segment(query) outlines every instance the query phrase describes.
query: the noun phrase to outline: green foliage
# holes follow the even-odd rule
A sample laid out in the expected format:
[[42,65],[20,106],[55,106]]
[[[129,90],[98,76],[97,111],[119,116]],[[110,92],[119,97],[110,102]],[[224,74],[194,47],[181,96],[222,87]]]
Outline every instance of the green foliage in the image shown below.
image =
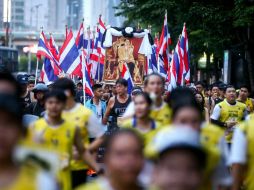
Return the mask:
[[[23,72],[27,72],[28,70],[28,56],[26,55],[20,55],[19,62],[19,71]],[[31,57],[31,71],[34,72],[35,72],[36,68],[36,66],[37,60],[36,55],[32,54]],[[40,63],[39,65],[41,65]]]
[[[239,32],[235,27],[246,27],[254,24],[254,20],[253,22],[254,5],[250,5],[245,2],[249,0],[235,0],[233,1],[219,0],[146,0],[122,0],[120,4],[116,9],[116,15],[121,15],[127,17],[126,25],[132,25],[137,26],[137,23],[142,23],[143,28],[147,28],[148,24],[152,26],[152,33],[161,32],[165,10],[168,12],[168,20],[169,30],[173,39],[174,44],[176,44],[178,37],[181,32],[184,22],[186,22],[189,37],[190,51],[196,57],[202,55],[204,51],[208,53],[213,53],[215,57],[222,59],[223,50],[228,48],[238,43],[242,43],[243,37],[241,37],[248,34],[242,33],[240,38],[238,34]],[[170,48],[173,49],[174,45]]]

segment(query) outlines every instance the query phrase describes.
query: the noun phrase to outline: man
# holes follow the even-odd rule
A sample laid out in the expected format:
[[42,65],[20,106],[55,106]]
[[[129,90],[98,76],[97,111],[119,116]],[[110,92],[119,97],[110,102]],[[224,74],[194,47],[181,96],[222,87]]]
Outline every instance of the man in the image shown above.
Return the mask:
[[247,112],[246,105],[237,101],[236,100],[236,91],[234,87],[230,85],[226,87],[225,92],[225,100],[222,102],[216,105],[211,116],[211,122],[225,128],[225,133],[226,139],[228,143],[231,143],[231,140],[234,129],[238,123],[244,120],[248,113]]
[[177,189],[186,190],[197,190],[201,187],[203,176],[202,177],[206,164],[206,155],[204,151],[201,147],[200,138],[198,132],[188,127],[178,126],[180,127],[165,128],[156,135],[154,139],[152,144],[146,147],[145,152],[147,155],[154,156],[155,160],[155,166],[152,179],[151,190],[155,189],[162,190],[173,190]]
[[31,96],[30,92],[29,92],[27,87],[28,81],[28,77],[25,75],[18,75],[17,77],[17,81],[18,81],[21,87],[21,95],[20,99],[22,106],[24,110],[31,104]]
[[131,101],[131,96],[128,95],[127,91],[128,87],[128,83],[127,80],[121,78],[116,81],[116,89],[117,95],[110,98],[102,123],[105,125],[107,124],[109,117],[110,116],[112,116],[113,120],[113,122],[120,122],[121,118],[123,115],[128,106]]
[[45,94],[48,90],[47,86],[45,84],[39,83],[34,87],[35,88],[31,91],[34,93],[34,97],[36,100],[36,102],[32,102],[26,109],[25,113],[28,114],[34,115],[40,117],[42,117],[44,113],[45,110],[44,105],[45,102],[44,98]]
[[103,95],[103,91],[102,86],[101,84],[94,84],[92,87],[93,94],[94,94],[93,98],[87,101],[85,105],[88,108],[95,114],[100,122],[101,122],[106,110],[106,102],[105,102],[101,100]]
[[245,190],[250,190],[254,189],[254,177],[253,173],[254,167],[254,156],[253,151],[254,135],[253,130],[254,132],[254,122],[253,118],[243,123],[235,130],[232,141],[232,145],[230,161],[232,165],[233,186],[232,190],[239,190],[243,185]]
[[195,86],[197,91],[198,92],[203,94],[204,92],[204,85],[201,81],[197,81],[199,82],[196,82]]
[[25,135],[25,129],[22,124],[22,110],[19,105],[18,98],[13,95],[0,93],[0,189],[9,190],[18,190],[22,189],[31,190],[40,190],[45,189],[45,183],[48,190],[57,190],[56,184],[52,177],[48,175],[48,173],[38,167],[37,168],[32,164],[28,166],[25,163],[21,165],[17,160],[16,154],[19,142]]
[[242,85],[240,88],[239,96],[237,100],[238,101],[243,103],[247,106],[247,110],[249,114],[250,113],[253,112],[254,108],[254,99],[248,97],[249,95],[249,89],[246,85]]
[[[70,163],[72,157],[78,156],[82,161],[86,163],[91,167],[98,172],[100,170],[98,165],[95,162],[90,154],[88,149],[84,146],[82,137],[81,132],[78,127],[76,127],[74,122],[71,123],[62,117],[62,112],[65,107],[66,97],[63,91],[56,90],[52,90],[46,94],[45,99],[46,117],[42,118],[37,121],[29,128],[30,136],[32,141],[45,147],[50,150],[54,151],[59,155],[60,159],[60,164],[59,179],[61,183],[61,189],[66,190],[73,189],[75,186],[75,184],[71,184],[71,179],[70,175],[71,167]],[[72,154],[73,147],[77,152],[76,156]]]
[[[65,78],[61,78],[56,81],[51,88],[56,89],[63,90],[67,98],[65,109],[63,112],[63,117],[65,120],[75,124],[79,128],[81,132],[82,138],[84,141],[84,146],[89,145],[89,138],[98,138],[89,147],[90,151],[96,151],[98,147],[102,144],[103,140],[102,136],[103,136],[104,132],[103,127],[102,129],[101,124],[95,114],[90,110],[86,108],[80,103],[75,103],[75,85],[72,80]],[[84,164],[82,160],[80,160],[76,150],[74,148],[73,152],[76,158],[71,161],[72,177],[72,183],[74,188],[78,186],[86,181],[86,175],[88,167]]]

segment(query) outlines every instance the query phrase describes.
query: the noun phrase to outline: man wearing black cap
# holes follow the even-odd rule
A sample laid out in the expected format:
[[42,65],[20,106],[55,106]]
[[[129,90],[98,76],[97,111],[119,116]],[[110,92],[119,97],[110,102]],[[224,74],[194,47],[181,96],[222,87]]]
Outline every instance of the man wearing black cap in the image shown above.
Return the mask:
[[27,88],[28,81],[28,77],[25,75],[18,75],[17,77],[17,81],[18,81],[21,87],[21,94],[20,101],[24,110],[25,112],[25,110],[31,103],[31,95]]

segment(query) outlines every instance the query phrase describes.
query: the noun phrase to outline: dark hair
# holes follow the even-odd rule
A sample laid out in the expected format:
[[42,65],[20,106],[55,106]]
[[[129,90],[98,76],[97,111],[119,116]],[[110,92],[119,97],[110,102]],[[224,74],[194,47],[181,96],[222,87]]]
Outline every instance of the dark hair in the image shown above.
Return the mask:
[[241,85],[239,89],[244,88],[246,88],[249,92],[249,86],[245,84]]
[[[198,102],[200,105],[203,112],[205,105],[205,99],[202,93],[197,92],[196,91],[195,96],[197,95],[200,95],[202,98],[202,102],[200,103]],[[195,98],[196,98],[197,97],[195,97]]]
[[74,82],[70,79],[66,78],[62,78],[57,80],[53,83],[52,88],[53,89],[59,90],[66,91],[64,90],[69,90],[74,97],[76,93],[75,89],[75,85]]
[[144,145],[143,139],[141,137],[138,133],[131,129],[121,129],[117,131],[106,137],[104,144],[106,151],[105,150],[105,155],[107,155],[110,151],[111,147],[112,149],[112,145],[113,145],[115,140],[119,137],[123,135],[128,135],[134,137],[140,145],[140,148],[143,149]]
[[16,90],[16,94],[15,95],[19,97],[21,94],[21,88],[19,84],[15,78],[10,72],[4,71],[0,71],[0,81],[5,81],[11,83]]
[[165,79],[159,74],[154,72],[146,76],[144,83],[144,86],[147,86],[150,78],[153,76],[156,76],[160,78],[162,82],[164,88],[165,83]]
[[135,98],[139,96],[142,96],[148,104],[150,107],[152,105],[152,101],[148,93],[142,92],[138,93],[135,97]]
[[224,91],[226,92],[228,88],[234,88],[234,89],[236,88],[232,85],[228,85],[226,86]]
[[201,85],[203,88],[205,86],[203,82],[199,81],[198,80],[195,84],[195,87],[197,85]]
[[172,109],[172,118],[174,118],[180,109],[187,107],[193,108],[197,110],[199,114],[201,119],[202,119],[202,110],[200,105],[197,101],[195,97],[193,92],[188,88],[184,87],[178,87],[172,91],[169,97],[168,104]]
[[120,84],[126,87],[128,87],[128,81],[122,78],[119,78],[116,82],[115,84],[118,85],[116,84]]
[[93,92],[100,88],[102,88],[102,84],[95,84],[92,86],[92,90]]
[[55,90],[50,91],[45,94],[45,100],[46,100],[53,97],[60,101],[65,103],[67,99],[67,98],[63,91],[61,90],[57,90],[53,89]]

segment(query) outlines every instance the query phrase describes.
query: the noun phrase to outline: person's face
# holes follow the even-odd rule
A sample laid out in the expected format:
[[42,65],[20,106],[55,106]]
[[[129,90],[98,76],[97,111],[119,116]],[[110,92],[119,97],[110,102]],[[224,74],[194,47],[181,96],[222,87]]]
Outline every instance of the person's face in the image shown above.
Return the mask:
[[216,98],[218,96],[219,92],[219,88],[217,87],[213,87],[212,90],[212,96],[214,96]]
[[180,109],[179,109],[174,118],[173,119],[173,123],[177,125],[185,125],[190,127],[194,129],[199,131],[200,129],[201,119],[199,114],[197,110],[193,108],[189,107],[184,107]]
[[195,86],[197,87],[196,88],[197,92],[202,93],[203,89],[203,86],[199,84]]
[[27,89],[30,91],[32,91],[35,85],[33,84],[35,83],[30,83],[29,85],[28,83]]
[[135,116],[138,118],[142,118],[148,115],[149,115],[149,111],[150,111],[149,105],[146,101],[144,97],[140,95],[138,95],[134,98],[135,112]]
[[15,147],[22,135],[20,127],[10,114],[7,113],[3,111],[0,111],[0,164],[2,160],[3,161],[6,161],[6,159],[10,159],[10,158]]
[[39,92],[41,91],[37,92],[36,93],[35,95],[37,100],[43,100],[44,96],[44,92]]
[[164,154],[160,161],[158,163],[154,170],[153,178],[155,186],[158,186],[159,189],[164,190],[195,190],[199,189],[200,186],[202,181],[202,170],[199,168],[197,159],[192,153],[187,150],[175,149],[177,150],[172,150]]
[[202,103],[203,99],[201,95],[200,94],[196,94],[195,96],[196,100],[200,103]]
[[240,97],[241,97],[245,99],[248,97],[249,93],[248,94],[248,89],[246,88],[241,88],[240,91],[240,95],[239,93]]
[[149,80],[146,87],[145,88],[145,92],[150,93],[154,93],[157,97],[161,97],[163,95],[164,89],[163,83],[160,77],[156,76],[151,76],[150,75]]
[[[116,84],[116,92],[118,95],[122,95],[126,93],[127,91],[127,87],[123,86],[125,85],[120,84]],[[113,92],[113,89],[112,90]]]
[[107,155],[105,157],[105,162],[107,174],[117,181],[121,184],[126,185],[135,183],[139,174],[143,167],[143,159],[142,148],[136,138],[130,135],[126,134],[116,137],[116,138],[108,151]]
[[83,85],[82,84],[78,84],[77,86],[77,90],[80,91],[83,89]]
[[99,88],[94,91],[94,96],[100,99],[102,98],[103,94],[103,89],[101,88]]
[[235,102],[236,98],[236,92],[235,88],[227,88],[226,93],[225,91],[225,96],[228,102],[233,102],[231,103]]
[[46,100],[45,105],[46,110],[49,117],[60,117],[63,110],[64,110],[65,104],[54,97],[51,97]]
[[1,80],[0,83],[0,92],[3,93],[11,94],[15,94],[17,90],[15,86],[11,83],[7,81]]

